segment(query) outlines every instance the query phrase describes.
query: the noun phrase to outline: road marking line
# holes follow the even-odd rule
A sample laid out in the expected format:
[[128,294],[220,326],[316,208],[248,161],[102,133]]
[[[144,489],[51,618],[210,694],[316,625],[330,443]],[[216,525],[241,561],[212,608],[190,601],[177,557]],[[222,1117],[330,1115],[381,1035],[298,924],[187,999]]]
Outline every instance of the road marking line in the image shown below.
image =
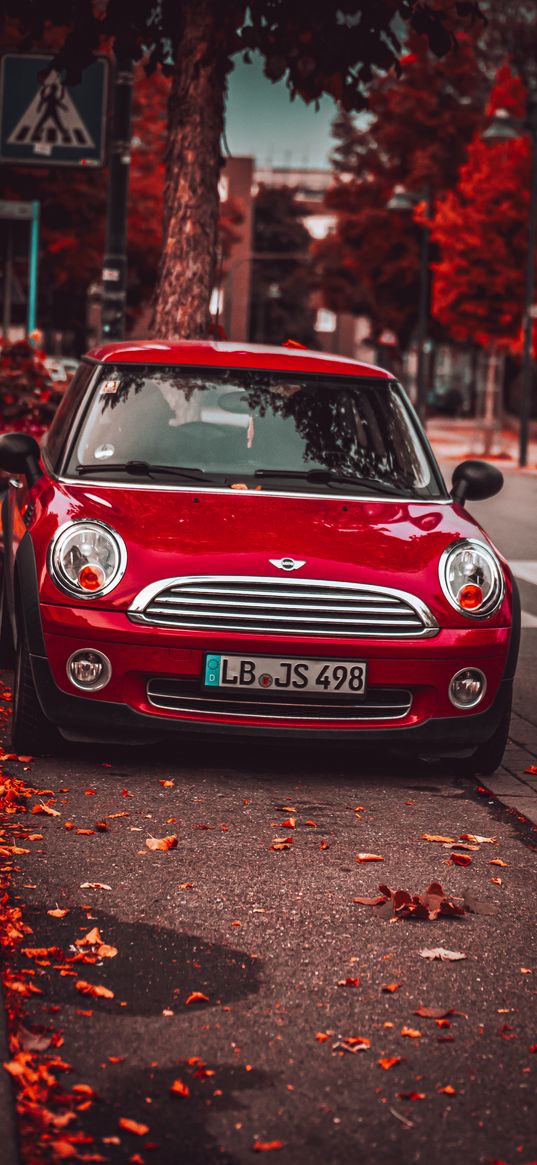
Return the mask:
[[525,560],[516,560],[509,563],[514,576],[533,585],[537,585],[537,561]]

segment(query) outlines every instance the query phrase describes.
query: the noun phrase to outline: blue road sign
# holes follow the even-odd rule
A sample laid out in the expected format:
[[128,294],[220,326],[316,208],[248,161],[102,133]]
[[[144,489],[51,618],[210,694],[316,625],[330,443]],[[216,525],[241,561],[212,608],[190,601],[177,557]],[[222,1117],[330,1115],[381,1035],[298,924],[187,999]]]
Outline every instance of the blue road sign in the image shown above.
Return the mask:
[[5,54],[0,61],[0,161],[27,164],[101,166],[104,160],[108,81],[108,60],[100,57],[84,70],[79,85],[67,85],[55,71],[49,71],[53,56],[22,54]]

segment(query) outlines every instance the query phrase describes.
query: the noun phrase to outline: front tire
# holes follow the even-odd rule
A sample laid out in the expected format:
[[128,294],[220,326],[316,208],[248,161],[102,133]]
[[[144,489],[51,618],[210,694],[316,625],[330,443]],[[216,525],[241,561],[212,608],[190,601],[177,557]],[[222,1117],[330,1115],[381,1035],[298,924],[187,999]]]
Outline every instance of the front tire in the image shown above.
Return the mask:
[[458,770],[469,776],[488,776],[493,774],[501,764],[508,740],[512,706],[512,691],[511,691],[500,721],[493,735],[479,746],[471,755],[457,762]]
[[14,666],[15,660],[15,654],[11,624],[10,623],[7,602],[5,574],[5,563],[0,581],[0,668],[5,669],[10,669]]
[[15,675],[12,723],[11,732],[11,745],[14,751],[19,754],[39,755],[57,751],[62,740],[57,729],[45,716],[40,705],[32,674],[29,650],[24,629],[21,628],[16,652]]

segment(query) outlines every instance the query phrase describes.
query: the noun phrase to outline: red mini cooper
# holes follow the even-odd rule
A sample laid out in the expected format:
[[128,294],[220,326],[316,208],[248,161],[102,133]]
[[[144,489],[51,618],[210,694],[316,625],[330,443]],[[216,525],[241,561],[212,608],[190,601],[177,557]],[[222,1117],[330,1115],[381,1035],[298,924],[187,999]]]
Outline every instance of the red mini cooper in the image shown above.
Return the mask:
[[295,347],[272,348],[225,343],[120,342],[95,348],[84,358],[40,448],[32,436],[10,433],[0,437],[0,468],[12,475],[2,509],[5,543],[0,664],[15,667],[12,743],[16,751],[33,754],[53,749],[55,740],[158,741],[171,732],[312,739],[397,745],[427,756],[458,755],[467,771],[489,773],[500,763],[507,737],[520,625],[518,594],[507,565],[463,503],[493,495],[502,487],[502,475],[488,464],[467,460],[455,470],[450,494],[403,389],[388,371]]

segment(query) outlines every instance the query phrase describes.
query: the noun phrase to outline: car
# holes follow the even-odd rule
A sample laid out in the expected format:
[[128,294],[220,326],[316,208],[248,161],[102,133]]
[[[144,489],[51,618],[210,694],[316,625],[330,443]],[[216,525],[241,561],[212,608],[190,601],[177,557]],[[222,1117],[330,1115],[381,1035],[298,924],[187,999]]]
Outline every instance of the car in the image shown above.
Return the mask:
[[0,466],[12,476],[3,507],[5,550],[0,628],[1,664],[15,667],[12,748],[26,755],[53,751],[59,740],[118,742],[161,741],[172,733],[193,737],[323,741],[347,744],[359,753],[367,742],[434,758],[457,756],[462,771],[489,773],[500,763],[507,738],[520,630],[520,604],[509,566],[465,506],[467,500],[494,496],[504,480],[496,467],[472,459],[456,467],[449,493],[424,432],[403,389],[390,372],[340,356],[287,346],[273,347],[229,342],[136,340],[96,346],[84,358],[40,446],[26,433],[0,437]]
[[44,362],[50,378],[59,388],[63,390],[67,387],[79,366],[79,361],[71,357],[62,357],[46,356]]

